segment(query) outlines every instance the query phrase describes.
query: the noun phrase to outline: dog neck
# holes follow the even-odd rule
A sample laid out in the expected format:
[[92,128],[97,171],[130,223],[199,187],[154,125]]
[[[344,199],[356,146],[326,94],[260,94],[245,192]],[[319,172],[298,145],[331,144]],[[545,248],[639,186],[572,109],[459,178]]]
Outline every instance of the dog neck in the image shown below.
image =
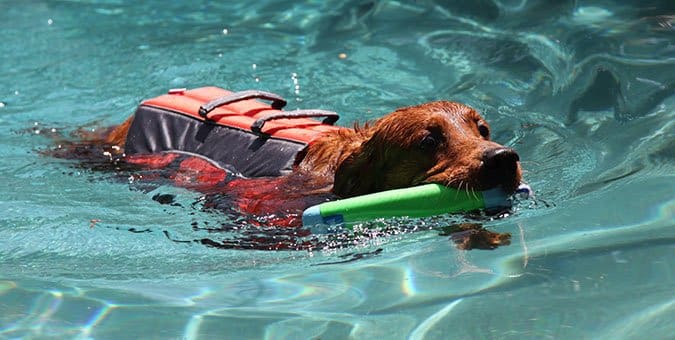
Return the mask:
[[346,128],[325,134],[309,144],[307,148],[300,156],[296,166],[296,171],[314,176],[324,177],[332,183],[336,171],[338,167],[344,160],[355,152],[369,137],[369,132],[367,128],[354,127],[354,129]]

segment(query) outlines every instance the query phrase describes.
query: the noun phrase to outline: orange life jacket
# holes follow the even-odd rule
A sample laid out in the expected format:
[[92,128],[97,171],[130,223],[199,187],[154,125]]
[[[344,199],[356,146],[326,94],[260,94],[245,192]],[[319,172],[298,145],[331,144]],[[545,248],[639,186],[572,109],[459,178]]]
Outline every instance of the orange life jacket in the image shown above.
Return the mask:
[[[281,111],[287,102],[276,94],[260,91],[231,92],[217,87],[203,87],[191,90],[178,89],[157,97],[143,101],[136,111],[127,136],[125,152],[128,156],[158,154],[185,154],[202,158],[220,167],[247,177],[279,176],[288,173],[300,159],[303,149],[322,134],[339,128],[331,125],[339,118],[335,112],[317,110]],[[315,120],[310,117],[324,117],[323,122]],[[264,103],[256,99],[270,100],[271,104]]]

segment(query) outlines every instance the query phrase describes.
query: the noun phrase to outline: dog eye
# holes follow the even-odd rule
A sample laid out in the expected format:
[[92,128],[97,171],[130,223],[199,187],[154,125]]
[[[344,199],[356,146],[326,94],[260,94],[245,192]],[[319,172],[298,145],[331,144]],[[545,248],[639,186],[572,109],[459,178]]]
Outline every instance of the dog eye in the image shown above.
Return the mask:
[[438,146],[439,142],[437,138],[430,134],[424,137],[420,142],[420,147],[424,150],[432,150],[436,148]]
[[480,120],[477,124],[478,126],[478,130],[481,136],[485,138],[489,138],[490,136],[490,131],[487,125],[481,121]]

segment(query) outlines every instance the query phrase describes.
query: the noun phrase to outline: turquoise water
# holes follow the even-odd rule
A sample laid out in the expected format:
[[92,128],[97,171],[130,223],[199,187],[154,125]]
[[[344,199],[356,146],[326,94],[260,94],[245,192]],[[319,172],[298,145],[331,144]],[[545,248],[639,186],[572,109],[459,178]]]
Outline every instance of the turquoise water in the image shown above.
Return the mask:
[[[467,6],[448,1],[386,2],[364,1],[274,1],[216,5],[206,1],[175,3],[164,1],[125,2],[113,1],[0,1],[0,176],[0,337],[119,338],[426,338],[433,339],[500,338],[671,338],[675,332],[675,95],[675,37],[672,2],[546,1],[479,1]],[[521,204],[511,217],[485,223],[489,229],[513,234],[511,245],[492,250],[463,251],[435,231],[378,236],[330,250],[280,252],[218,249],[170,240],[200,238],[206,232],[192,226],[220,223],[225,216],[190,208],[199,194],[166,186],[146,193],[99,173],[92,173],[38,153],[53,146],[45,134],[67,133],[82,125],[101,126],[122,122],[142,99],[162,94],[169,88],[214,85],[237,90],[256,88],[276,92],[290,99],[290,108],[324,108],[342,113],[341,125],[376,118],[400,106],[443,98],[462,101],[482,111],[493,127],[495,140],[518,149],[528,181],[537,193],[537,204]],[[155,194],[175,194],[181,206],[161,205],[150,198]]]

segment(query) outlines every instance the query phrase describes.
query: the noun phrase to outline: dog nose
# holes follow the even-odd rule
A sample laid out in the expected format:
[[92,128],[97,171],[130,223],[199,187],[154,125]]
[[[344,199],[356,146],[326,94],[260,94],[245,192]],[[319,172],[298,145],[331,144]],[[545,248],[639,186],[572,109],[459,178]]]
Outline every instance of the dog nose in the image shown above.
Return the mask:
[[519,160],[519,156],[513,149],[500,146],[485,151],[482,156],[481,176],[481,180],[486,188],[491,188],[498,185],[508,192],[511,193],[515,191],[520,181]]
[[499,172],[508,171],[513,171],[517,166],[517,162],[519,161],[519,157],[515,150],[505,147],[500,147],[498,148],[490,149],[483,154],[483,160],[485,169],[489,171],[495,171]]

